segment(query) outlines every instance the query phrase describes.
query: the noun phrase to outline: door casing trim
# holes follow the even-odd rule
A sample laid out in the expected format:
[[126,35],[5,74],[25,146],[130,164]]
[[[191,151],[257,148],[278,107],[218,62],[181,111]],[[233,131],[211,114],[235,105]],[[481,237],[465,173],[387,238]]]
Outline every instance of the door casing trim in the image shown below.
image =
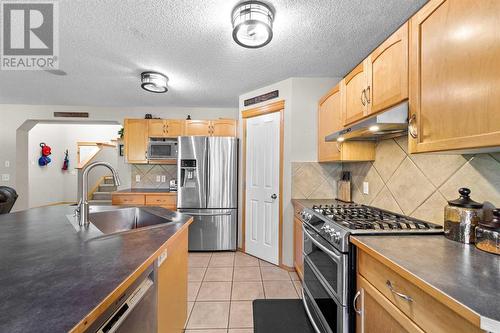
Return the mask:
[[284,117],[285,101],[281,100],[276,102],[247,110],[241,112],[243,120],[242,127],[243,127],[242,138],[242,154],[243,158],[242,163],[242,246],[241,248],[242,252],[246,252],[246,152],[247,130],[247,119],[271,113],[278,112],[280,113],[280,130],[279,175],[279,215],[278,238],[279,266],[288,270],[291,268],[283,264],[283,248],[282,250],[283,242],[283,172],[284,164],[283,160],[284,152]]

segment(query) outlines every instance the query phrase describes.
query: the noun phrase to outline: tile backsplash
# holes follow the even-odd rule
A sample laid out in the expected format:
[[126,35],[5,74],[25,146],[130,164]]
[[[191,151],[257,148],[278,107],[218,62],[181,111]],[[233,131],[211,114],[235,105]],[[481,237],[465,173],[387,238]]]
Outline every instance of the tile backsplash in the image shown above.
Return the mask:
[[340,178],[341,164],[333,163],[323,164],[325,163],[309,162],[292,162],[292,199],[332,199],[336,197],[336,180]]
[[[443,210],[448,200],[457,199],[459,187],[467,187],[471,189],[471,196],[473,200],[480,202],[488,202],[500,208],[500,153],[468,155],[414,154],[407,154],[408,141],[406,137],[380,141],[376,148],[376,158],[375,162],[351,163],[343,163],[342,171],[351,171],[353,180],[352,195],[355,202],[374,206],[384,209],[440,224],[443,224]],[[363,184],[366,180],[369,184],[369,194],[362,194]]]
[[[155,165],[151,164],[145,165],[135,164],[131,166],[131,187],[134,188],[163,189],[169,188],[169,181],[177,178],[177,165],[165,165],[167,164],[159,165]],[[165,182],[157,182],[157,176],[161,176],[159,177],[165,176]],[[138,174],[140,177],[140,182],[136,182],[136,177]]]

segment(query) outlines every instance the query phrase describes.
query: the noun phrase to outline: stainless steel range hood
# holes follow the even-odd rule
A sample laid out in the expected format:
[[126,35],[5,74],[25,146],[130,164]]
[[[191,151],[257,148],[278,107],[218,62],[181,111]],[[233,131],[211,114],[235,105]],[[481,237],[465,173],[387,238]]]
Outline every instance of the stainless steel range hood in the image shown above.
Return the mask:
[[325,140],[330,142],[332,141],[377,140],[395,137],[404,135],[407,133],[408,123],[408,102],[405,101],[381,113],[345,129],[331,134],[325,137]]

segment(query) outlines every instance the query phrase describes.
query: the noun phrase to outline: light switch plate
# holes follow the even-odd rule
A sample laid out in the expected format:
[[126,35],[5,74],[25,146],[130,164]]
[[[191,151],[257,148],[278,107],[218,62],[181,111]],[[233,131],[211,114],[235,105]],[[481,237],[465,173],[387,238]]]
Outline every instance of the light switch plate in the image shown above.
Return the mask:
[[363,182],[363,194],[364,194],[368,195],[369,193],[369,183],[367,182]]
[[10,166],[10,161],[6,160],[4,164],[6,168],[9,168]]
[[163,175],[161,177],[161,182],[164,183],[166,182],[166,177],[167,176]]
[[6,181],[6,182],[10,180],[10,174],[2,174],[2,181]]
[[157,265],[159,268],[165,260],[166,260],[168,256],[167,249],[166,249],[159,255]]
[[142,181],[141,180],[141,176],[140,175],[136,175],[135,177],[135,181],[138,182]]
[[158,175],[156,177],[156,182],[161,182],[161,177],[162,176]]

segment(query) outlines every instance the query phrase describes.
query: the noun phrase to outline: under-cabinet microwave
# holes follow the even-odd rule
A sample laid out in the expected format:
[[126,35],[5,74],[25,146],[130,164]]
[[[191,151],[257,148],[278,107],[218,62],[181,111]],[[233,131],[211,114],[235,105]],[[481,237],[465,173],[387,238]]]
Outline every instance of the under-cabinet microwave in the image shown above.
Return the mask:
[[177,159],[178,149],[178,143],[177,139],[150,139],[148,147],[148,160],[168,160]]

